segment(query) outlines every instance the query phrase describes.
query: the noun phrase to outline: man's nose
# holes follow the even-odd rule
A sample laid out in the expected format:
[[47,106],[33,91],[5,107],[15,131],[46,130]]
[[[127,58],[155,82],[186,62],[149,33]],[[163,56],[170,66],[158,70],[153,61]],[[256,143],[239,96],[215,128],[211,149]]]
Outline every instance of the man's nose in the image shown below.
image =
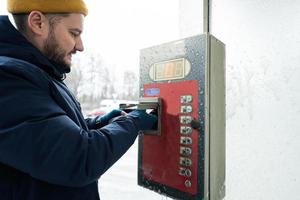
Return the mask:
[[75,49],[78,51],[83,51],[84,49],[84,47],[81,37],[78,37],[75,45]]

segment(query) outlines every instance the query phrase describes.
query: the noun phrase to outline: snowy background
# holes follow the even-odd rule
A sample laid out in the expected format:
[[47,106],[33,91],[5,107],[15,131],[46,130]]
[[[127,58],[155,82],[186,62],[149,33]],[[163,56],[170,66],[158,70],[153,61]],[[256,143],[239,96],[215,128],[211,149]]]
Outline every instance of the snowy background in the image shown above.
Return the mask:
[[[280,200],[284,199],[295,200],[300,199],[300,104],[300,1],[294,0],[225,0],[213,0],[212,15],[212,34],[225,43],[227,56],[226,71],[227,114],[226,143],[226,200]],[[105,63],[121,74],[122,70],[129,69],[138,72],[139,58],[139,49],[193,35],[202,33],[202,9],[200,0],[134,0],[124,1],[120,0],[100,1],[86,0],[90,7],[90,14],[86,19],[84,38],[87,52],[95,52],[100,55]],[[159,200],[170,199],[137,186],[137,144],[135,143],[125,156],[102,177],[99,182],[100,193],[103,200]],[[0,0],[0,14],[5,13],[5,0]],[[79,59],[85,59],[83,52]]]

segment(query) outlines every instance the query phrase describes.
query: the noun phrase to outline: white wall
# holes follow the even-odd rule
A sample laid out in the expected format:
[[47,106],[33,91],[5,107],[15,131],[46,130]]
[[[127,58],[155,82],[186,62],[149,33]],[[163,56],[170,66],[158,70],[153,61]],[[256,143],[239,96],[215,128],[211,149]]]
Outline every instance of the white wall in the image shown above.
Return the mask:
[[1,0],[0,3],[0,15],[3,15],[7,13],[6,8],[6,0],[2,1],[4,0]]
[[226,44],[227,56],[227,85],[226,89],[227,95],[227,163],[226,176],[227,192],[226,199],[231,200],[265,200],[300,199],[300,155],[300,81],[300,1],[292,0],[267,0],[263,1],[255,0],[213,0],[212,33]]
[[178,13],[179,21],[179,28],[180,38],[183,38],[195,35],[201,33],[203,33],[203,0],[179,0],[179,15]]

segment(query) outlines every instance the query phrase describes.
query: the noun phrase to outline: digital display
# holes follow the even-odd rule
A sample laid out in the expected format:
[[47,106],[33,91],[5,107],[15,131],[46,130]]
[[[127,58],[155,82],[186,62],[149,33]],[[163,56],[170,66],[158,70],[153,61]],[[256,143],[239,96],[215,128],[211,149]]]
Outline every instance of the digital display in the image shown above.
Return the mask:
[[166,61],[168,62],[163,62],[155,64],[154,68],[155,72],[155,80],[161,80],[176,79],[183,78],[184,76],[184,59],[175,59],[177,60]]

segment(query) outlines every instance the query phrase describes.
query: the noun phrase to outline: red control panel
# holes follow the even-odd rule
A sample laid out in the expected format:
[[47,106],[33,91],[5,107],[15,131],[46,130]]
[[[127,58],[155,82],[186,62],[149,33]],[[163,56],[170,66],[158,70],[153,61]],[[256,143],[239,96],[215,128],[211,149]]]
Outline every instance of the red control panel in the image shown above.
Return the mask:
[[142,174],[145,180],[147,180],[165,185],[178,190],[189,193],[193,195],[197,193],[198,161],[198,137],[199,131],[191,127],[191,120],[198,120],[198,91],[199,85],[197,80],[191,80],[189,81],[185,81],[169,83],[162,83],[144,84],[144,97],[160,97],[162,101],[161,131],[161,135],[149,135],[145,134],[143,137],[142,160]]

